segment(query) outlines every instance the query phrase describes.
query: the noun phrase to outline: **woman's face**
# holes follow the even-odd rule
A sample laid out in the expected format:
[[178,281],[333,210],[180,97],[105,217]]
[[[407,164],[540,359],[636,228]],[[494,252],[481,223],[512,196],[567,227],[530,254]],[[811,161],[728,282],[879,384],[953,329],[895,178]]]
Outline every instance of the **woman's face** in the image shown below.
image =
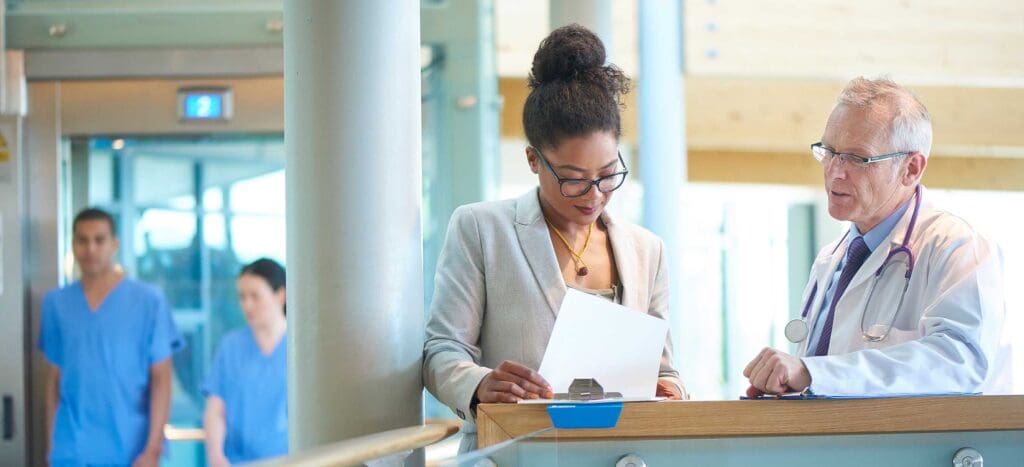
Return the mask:
[[237,287],[240,305],[246,319],[250,326],[258,326],[263,325],[283,315],[285,303],[285,288],[283,287],[276,291],[272,289],[269,283],[262,276],[251,274],[242,274],[237,281]]
[[591,186],[587,192],[581,196],[569,198],[563,195],[559,182],[555,175],[564,179],[586,179],[593,180],[624,171],[618,155],[617,139],[612,132],[595,132],[586,135],[562,140],[557,147],[545,147],[539,148],[542,155],[550,165],[551,171],[532,149],[527,149],[527,156],[531,169],[539,178],[541,204],[547,208],[546,214],[557,217],[552,222],[586,225],[593,223],[600,215],[611,198],[612,192],[603,193],[595,186]]

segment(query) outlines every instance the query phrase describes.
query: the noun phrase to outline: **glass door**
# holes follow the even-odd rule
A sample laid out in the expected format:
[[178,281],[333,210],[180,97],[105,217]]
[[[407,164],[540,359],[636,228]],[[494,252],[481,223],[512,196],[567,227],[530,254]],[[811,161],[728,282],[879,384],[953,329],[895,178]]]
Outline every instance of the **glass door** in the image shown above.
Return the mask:
[[[243,134],[239,135],[151,136],[109,136],[71,137],[65,146],[71,152],[64,179],[71,183],[68,218],[87,205],[110,211],[117,221],[121,246],[118,261],[128,276],[159,286],[168,297],[176,323],[188,345],[173,358],[174,375],[169,435],[171,450],[169,465],[205,466],[201,427],[205,401],[200,389],[222,335],[246,325],[236,297],[235,280],[242,266],[263,256],[285,263],[285,191],[283,134]],[[64,283],[77,277],[69,251],[65,251]]]

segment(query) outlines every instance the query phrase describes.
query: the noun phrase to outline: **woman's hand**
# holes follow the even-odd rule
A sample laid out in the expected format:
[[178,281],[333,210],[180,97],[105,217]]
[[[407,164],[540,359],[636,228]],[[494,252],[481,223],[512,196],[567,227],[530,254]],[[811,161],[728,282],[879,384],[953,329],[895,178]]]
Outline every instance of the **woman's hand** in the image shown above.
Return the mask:
[[162,445],[161,448],[155,448],[153,449],[147,448],[136,458],[132,464],[133,467],[159,467],[160,463],[160,456]]
[[658,397],[665,397],[670,400],[682,400],[687,399],[676,384],[670,380],[661,378],[657,380],[656,395]]
[[222,455],[217,457],[210,457],[208,460],[208,467],[230,467],[230,463],[225,456]]
[[536,371],[517,363],[506,360],[493,370],[482,380],[477,389],[476,396],[480,403],[515,403],[522,399],[553,398],[554,394],[550,385]]

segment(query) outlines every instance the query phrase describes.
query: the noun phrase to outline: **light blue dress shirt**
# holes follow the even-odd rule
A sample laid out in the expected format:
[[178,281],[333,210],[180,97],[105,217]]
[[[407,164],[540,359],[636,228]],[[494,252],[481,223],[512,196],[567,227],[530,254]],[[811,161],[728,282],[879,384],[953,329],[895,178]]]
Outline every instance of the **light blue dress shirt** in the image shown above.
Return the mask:
[[851,223],[850,232],[845,242],[845,252],[832,276],[819,312],[816,317],[807,348],[806,356],[813,356],[822,332],[830,305],[833,299],[837,282],[843,268],[847,262],[850,244],[856,237],[863,237],[864,242],[871,252],[875,251],[890,234],[913,201],[913,196],[899,208],[867,233],[861,234],[855,224]]

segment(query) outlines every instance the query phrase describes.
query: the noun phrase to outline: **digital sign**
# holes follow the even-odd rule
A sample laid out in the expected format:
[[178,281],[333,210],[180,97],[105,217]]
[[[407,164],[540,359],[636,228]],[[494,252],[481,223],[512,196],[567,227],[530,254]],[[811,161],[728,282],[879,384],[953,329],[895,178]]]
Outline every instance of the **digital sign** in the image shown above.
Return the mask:
[[187,88],[178,90],[178,115],[181,121],[225,121],[231,118],[232,109],[231,94],[230,90],[226,88]]

